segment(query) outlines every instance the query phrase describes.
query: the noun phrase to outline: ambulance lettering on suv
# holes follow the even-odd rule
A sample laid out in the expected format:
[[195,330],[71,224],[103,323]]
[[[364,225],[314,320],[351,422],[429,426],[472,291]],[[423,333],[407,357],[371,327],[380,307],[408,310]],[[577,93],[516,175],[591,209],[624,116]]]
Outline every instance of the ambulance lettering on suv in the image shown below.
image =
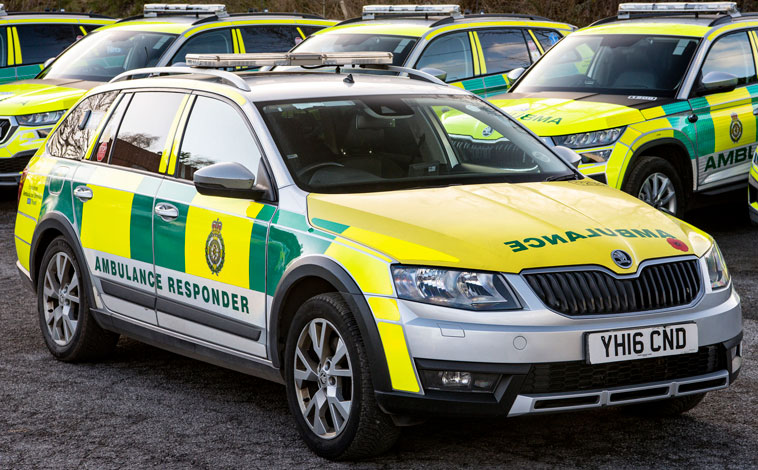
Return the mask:
[[[67,109],[92,88],[108,81],[118,74],[136,68],[182,64],[187,53],[286,52],[310,34],[336,22],[312,15],[280,13],[262,13],[228,14],[224,5],[145,4],[143,15],[126,18],[107,26],[75,43],[40,72],[40,66],[35,65],[35,79],[0,86],[0,186],[16,186],[22,171],[31,157],[43,144],[50,131]],[[9,60],[15,57],[9,53],[14,50],[17,63],[26,63],[47,49],[33,45],[34,54],[24,45],[27,36],[45,30],[56,31],[56,25],[7,27],[10,36],[15,42],[8,42]],[[56,13],[50,21],[82,22],[83,33],[92,29],[89,23],[113,22],[97,19],[73,19]],[[55,56],[61,49],[51,56],[46,52],[43,61]],[[43,19],[23,19],[37,22]]]
[[[91,360],[112,351],[120,334],[285,384],[286,398],[304,441],[319,455],[333,459],[356,459],[386,452],[399,436],[399,428],[435,415],[512,416],[620,405],[637,414],[672,415],[694,408],[707,393],[730,386],[742,367],[742,318],[740,301],[716,243],[709,235],[622,192],[582,176],[571,164],[580,158],[566,147],[549,147],[512,118],[483,99],[418,70],[394,66],[391,52],[187,55],[189,66],[128,71],[90,92],[70,110],[29,165],[21,190],[15,229],[18,270],[37,294],[39,327],[51,354],[63,361]],[[273,65],[339,68],[335,71],[231,72],[225,70]],[[385,73],[372,75],[347,72],[362,68]],[[167,76],[129,80],[159,72]],[[487,137],[471,139],[471,128]]]
[[741,16],[734,2],[709,3],[637,3],[620,5],[618,16],[601,20],[570,35],[521,76],[507,94],[501,96],[493,102],[551,144],[570,147],[582,155],[580,171],[590,177],[636,196],[657,208],[681,216],[697,194],[705,196],[733,188],[743,188],[756,144],[758,81],[756,70],[758,18],[752,15]]
[[292,52],[351,52],[380,51],[393,53],[394,65],[422,69],[450,84],[486,97],[496,96],[505,92],[512,82],[506,74],[513,69],[528,67],[558,41],[575,29],[572,25],[555,22],[539,16],[512,14],[462,14],[459,5],[365,5],[362,17],[349,19],[315,34],[296,47]]

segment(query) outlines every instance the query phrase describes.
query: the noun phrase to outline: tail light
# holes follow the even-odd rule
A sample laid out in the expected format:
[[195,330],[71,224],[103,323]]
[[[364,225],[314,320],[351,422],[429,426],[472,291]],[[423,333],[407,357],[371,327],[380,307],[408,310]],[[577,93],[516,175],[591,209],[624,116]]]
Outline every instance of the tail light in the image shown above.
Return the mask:
[[20,203],[21,198],[26,177],[27,177],[28,167],[22,171],[22,172],[20,176],[18,187],[17,208]]

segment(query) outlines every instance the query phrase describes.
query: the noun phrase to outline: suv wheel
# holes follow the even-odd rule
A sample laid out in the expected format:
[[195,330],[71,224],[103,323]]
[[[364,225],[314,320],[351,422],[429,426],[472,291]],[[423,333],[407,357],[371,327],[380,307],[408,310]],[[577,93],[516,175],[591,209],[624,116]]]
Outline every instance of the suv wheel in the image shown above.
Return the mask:
[[58,237],[47,247],[40,266],[41,270],[37,282],[38,309],[40,326],[45,343],[52,354],[60,360],[73,362],[94,359],[112,351],[118,339],[118,335],[104,330],[96,323],[89,310],[87,297],[79,263],[73,251],[64,238]]
[[301,435],[309,447],[320,456],[335,460],[351,460],[379,455],[393,446],[399,434],[389,415],[382,412],[375,402],[367,355],[358,327],[347,304],[339,294],[331,293],[316,296],[306,301],[297,311],[290,328],[285,349],[285,374],[288,403]]
[[682,182],[676,170],[671,163],[661,157],[645,156],[638,160],[623,185],[622,189],[657,209],[679,217],[683,215],[685,204],[685,195]]
[[689,411],[697,406],[705,397],[706,393],[701,393],[679,397],[675,397],[663,400],[637,404],[624,407],[624,410],[630,414],[649,417],[674,417]]

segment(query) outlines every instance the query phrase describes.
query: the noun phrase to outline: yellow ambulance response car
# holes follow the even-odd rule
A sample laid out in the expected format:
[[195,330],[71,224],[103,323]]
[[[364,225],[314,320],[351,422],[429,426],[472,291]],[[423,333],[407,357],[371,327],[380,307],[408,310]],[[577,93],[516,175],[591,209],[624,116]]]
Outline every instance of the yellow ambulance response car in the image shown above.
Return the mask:
[[55,57],[71,44],[101,26],[113,23],[117,20],[108,17],[90,13],[70,13],[61,11],[49,12],[10,12],[5,10],[4,5],[0,3],[0,84],[26,79],[34,78],[42,69],[45,62]]
[[758,80],[756,69],[758,18],[751,15],[741,16],[734,2],[709,3],[646,3],[620,4],[618,16],[599,21],[574,33],[553,48],[536,64],[519,78],[510,92],[494,102],[548,142],[572,148],[582,155],[581,171],[590,177],[621,189],[669,213],[680,215],[695,198],[738,188],[744,188],[752,154],[756,147]]
[[508,14],[462,14],[459,5],[365,5],[362,17],[350,19],[316,33],[292,50],[298,52],[347,52],[380,51],[393,53],[394,65],[418,69],[426,69],[446,82],[485,97],[489,97],[504,93],[512,83],[506,74],[513,69],[529,66],[554,44],[576,28],[571,25],[552,21],[546,18],[530,15]]
[[286,51],[315,31],[336,23],[313,15],[281,13],[258,13],[228,14],[224,5],[146,4],[142,15],[124,19],[89,35],[69,48],[33,79],[0,86],[0,186],[16,186],[20,173],[67,109],[90,89],[111,79],[118,74],[135,68],[173,65],[183,62],[186,53],[277,52]]
[[758,152],[754,154],[749,176],[748,195],[748,202],[750,218],[751,222],[755,225],[758,225]]
[[[374,54],[187,55],[186,62],[199,66],[133,70],[90,92],[70,110],[29,165],[23,181],[15,229],[19,273],[37,293],[39,326],[50,353],[64,361],[90,360],[112,351],[120,334],[207,361],[280,382],[303,440],[319,455],[336,460],[373,456],[392,447],[402,427],[430,416],[513,416],[621,405],[636,413],[670,415],[693,409],[706,393],[730,386],[741,369],[742,308],[717,245],[709,235],[622,192],[582,176],[563,156],[577,156],[568,149],[548,146],[489,102],[413,69],[414,78],[346,72],[358,64],[391,71],[392,55]],[[341,72],[228,72],[221,69],[277,65],[339,67]],[[472,139],[468,122],[497,139]],[[122,80],[159,71],[172,76]]]

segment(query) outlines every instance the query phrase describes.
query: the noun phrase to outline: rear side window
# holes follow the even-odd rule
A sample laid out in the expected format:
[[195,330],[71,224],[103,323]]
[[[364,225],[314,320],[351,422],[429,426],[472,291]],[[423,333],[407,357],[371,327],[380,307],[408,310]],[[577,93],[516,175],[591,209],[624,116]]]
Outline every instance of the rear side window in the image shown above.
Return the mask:
[[185,56],[188,54],[212,54],[233,53],[233,48],[230,29],[223,29],[200,34],[189,39],[179,50],[172,60],[172,64],[179,62],[185,62]]
[[55,132],[48,141],[47,150],[50,155],[57,157],[75,159],[82,159],[95,136],[94,133],[118,95],[118,92],[114,91],[90,96],[81,101],[73,110],[69,112]]
[[486,65],[487,74],[505,72],[521,67],[526,68],[531,64],[529,52],[522,31],[517,29],[511,30],[481,30],[477,32],[481,46]]
[[81,31],[75,25],[57,24],[34,24],[30,25],[23,25],[17,26],[17,30],[19,39],[23,62],[25,64],[43,63],[48,59],[56,56],[76,40],[78,35],[81,35]]
[[740,32],[727,35],[717,40],[710,50],[703,64],[701,74],[701,78],[706,76],[709,72],[726,72],[736,76],[740,85],[750,84],[756,81],[756,72],[750,43],[746,32]]
[[176,176],[183,179],[192,180],[195,171],[206,166],[220,162],[238,162],[245,166],[254,173],[257,171],[261,156],[259,149],[254,138],[245,122],[246,118],[231,105],[216,99],[200,96],[196,100],[189,117],[180,149]]
[[323,26],[306,26],[302,25],[304,26],[299,26],[300,29],[305,35],[307,37],[324,28]]
[[4,67],[7,66],[7,45],[6,47],[7,41],[7,27],[0,27],[0,67]]
[[544,29],[535,29],[531,31],[539,42],[545,52],[549,49],[561,39],[561,35],[557,31]]
[[302,37],[295,26],[252,26],[240,28],[241,33],[246,52],[251,53],[264,52],[286,52],[302,41]]
[[464,79],[473,76],[473,68],[472,53],[468,33],[464,32],[447,35],[435,40],[425,49],[416,66],[417,69],[428,68],[433,68],[441,70],[447,73],[447,81],[455,81]]
[[169,131],[184,95],[180,93],[150,92],[142,92],[134,95],[126,111],[114,141],[110,159],[110,164],[157,173],[159,169],[161,160]]

